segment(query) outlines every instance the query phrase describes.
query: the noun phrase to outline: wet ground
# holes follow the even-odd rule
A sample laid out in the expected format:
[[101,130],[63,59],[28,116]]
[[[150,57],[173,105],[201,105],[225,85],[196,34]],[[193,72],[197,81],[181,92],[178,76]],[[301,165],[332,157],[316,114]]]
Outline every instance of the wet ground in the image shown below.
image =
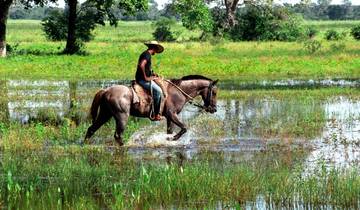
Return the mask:
[[[263,98],[254,97],[232,100],[219,100],[217,113],[212,115],[199,112],[198,108],[188,105],[181,114],[181,118],[189,126],[189,132],[178,141],[167,141],[172,136],[165,134],[165,123],[156,123],[142,128],[132,136],[127,144],[129,154],[137,158],[165,158],[179,152],[187,159],[191,159],[203,151],[221,152],[230,159],[249,159],[253,153],[274,148],[292,149],[298,148],[311,150],[306,161],[310,169],[313,162],[325,161],[327,165],[344,166],[358,165],[360,158],[360,101],[337,95],[318,100],[315,98],[303,101],[299,98],[274,99],[271,95]],[[0,104],[10,119],[26,123],[32,118],[36,118],[39,112],[52,112],[61,117],[71,109],[75,109],[79,112],[86,113],[96,90],[116,84],[127,84],[127,81],[103,81],[85,82],[8,80],[0,83],[3,90],[2,97],[7,99]],[[219,88],[236,91],[264,88],[300,88],[327,87],[332,86],[358,88],[360,84],[359,80],[317,80],[300,81],[289,80],[285,81],[262,81],[250,84],[231,82],[222,83]],[[111,138],[112,134],[103,138]]]
[[[173,135],[166,134],[166,122],[148,123],[133,134],[125,145],[125,152],[133,159],[143,161],[198,160],[204,157],[215,157],[231,164],[242,162],[253,162],[273,160],[284,157],[302,165],[304,174],[313,174],[319,170],[319,165],[331,168],[348,168],[360,170],[360,98],[347,95],[337,94],[317,98],[316,95],[307,97],[297,97],[290,91],[283,97],[275,97],[271,95],[241,97],[221,99],[218,102],[218,111],[214,114],[203,113],[196,107],[189,105],[185,107],[179,118],[188,125],[188,131],[179,141],[168,141]],[[78,113],[80,121],[84,121],[95,92],[99,89],[115,84],[127,84],[127,81],[107,81],[85,82],[9,80],[0,82],[1,114],[2,119],[20,122],[25,124],[32,120],[45,116],[63,118],[70,112]],[[251,84],[225,83],[221,85],[222,90],[232,91],[233,95],[245,90],[250,91],[254,89],[295,89],[299,90],[311,88],[344,87],[356,90],[360,87],[360,80],[344,80],[297,81],[290,81],[260,82]],[[258,194],[256,201],[248,202],[243,206],[247,209],[279,209],[275,206]],[[104,135],[99,133],[94,138],[94,143],[103,146],[105,142],[113,142],[112,132]],[[301,202],[285,208],[307,209]],[[117,147],[108,147],[109,153],[117,154]],[[219,209],[223,207],[220,202]],[[79,144],[82,139],[77,140]]]

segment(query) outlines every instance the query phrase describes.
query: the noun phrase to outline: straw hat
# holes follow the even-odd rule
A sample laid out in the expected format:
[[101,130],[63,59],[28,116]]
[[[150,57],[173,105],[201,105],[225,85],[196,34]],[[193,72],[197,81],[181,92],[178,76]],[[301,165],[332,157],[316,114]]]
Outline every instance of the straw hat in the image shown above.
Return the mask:
[[149,41],[151,42],[147,42],[143,43],[149,48],[152,48],[156,50],[156,53],[162,53],[164,51],[164,47],[156,41]]

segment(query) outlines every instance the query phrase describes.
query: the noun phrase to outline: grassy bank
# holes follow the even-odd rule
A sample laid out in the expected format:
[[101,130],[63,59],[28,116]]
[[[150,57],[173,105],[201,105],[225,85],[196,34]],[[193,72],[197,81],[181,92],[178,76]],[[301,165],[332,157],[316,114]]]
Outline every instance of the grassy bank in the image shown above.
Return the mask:
[[[153,60],[153,68],[162,75],[169,78],[192,74],[200,74],[225,80],[249,81],[285,79],[290,78],[302,79],[333,78],[360,78],[359,42],[349,38],[342,42],[344,47],[334,47],[334,42],[322,41],[322,48],[315,54],[308,54],[300,42],[230,42],[226,41],[208,42],[197,42],[187,41],[179,43],[163,43],[166,49],[164,53],[155,56]],[[3,78],[50,79],[90,80],[95,79],[133,79],[138,57],[145,48],[142,42],[151,39],[151,34],[154,29],[149,22],[121,22],[118,28],[111,28],[110,26],[98,27],[95,32],[95,39],[86,45],[86,51],[90,54],[83,56],[72,56],[56,55],[63,49],[65,42],[50,42],[45,39],[41,31],[40,22],[36,21],[9,21],[8,40],[11,45],[18,44],[13,55],[0,60],[0,74]],[[184,32],[184,40],[196,35],[192,33]],[[178,26],[179,30],[186,30]]]

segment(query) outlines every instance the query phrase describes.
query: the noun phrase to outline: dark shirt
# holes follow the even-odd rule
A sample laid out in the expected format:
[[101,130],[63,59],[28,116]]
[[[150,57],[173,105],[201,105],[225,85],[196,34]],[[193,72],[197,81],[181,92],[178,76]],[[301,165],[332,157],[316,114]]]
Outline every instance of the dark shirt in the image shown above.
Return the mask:
[[135,74],[136,81],[145,80],[142,70],[140,66],[141,62],[144,60],[146,60],[147,61],[145,67],[145,73],[147,77],[148,77],[152,76],[151,65],[151,55],[148,51],[144,51],[140,56],[138,62],[137,68],[136,75]]

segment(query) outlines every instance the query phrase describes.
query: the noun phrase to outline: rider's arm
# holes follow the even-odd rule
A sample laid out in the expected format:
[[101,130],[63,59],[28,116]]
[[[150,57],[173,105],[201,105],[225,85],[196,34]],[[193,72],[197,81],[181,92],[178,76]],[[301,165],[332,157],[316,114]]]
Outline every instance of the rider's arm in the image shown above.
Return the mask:
[[145,68],[147,61],[148,60],[144,59],[140,62],[140,68],[142,71],[145,81],[150,81],[154,79],[152,77],[148,77],[145,72]]

